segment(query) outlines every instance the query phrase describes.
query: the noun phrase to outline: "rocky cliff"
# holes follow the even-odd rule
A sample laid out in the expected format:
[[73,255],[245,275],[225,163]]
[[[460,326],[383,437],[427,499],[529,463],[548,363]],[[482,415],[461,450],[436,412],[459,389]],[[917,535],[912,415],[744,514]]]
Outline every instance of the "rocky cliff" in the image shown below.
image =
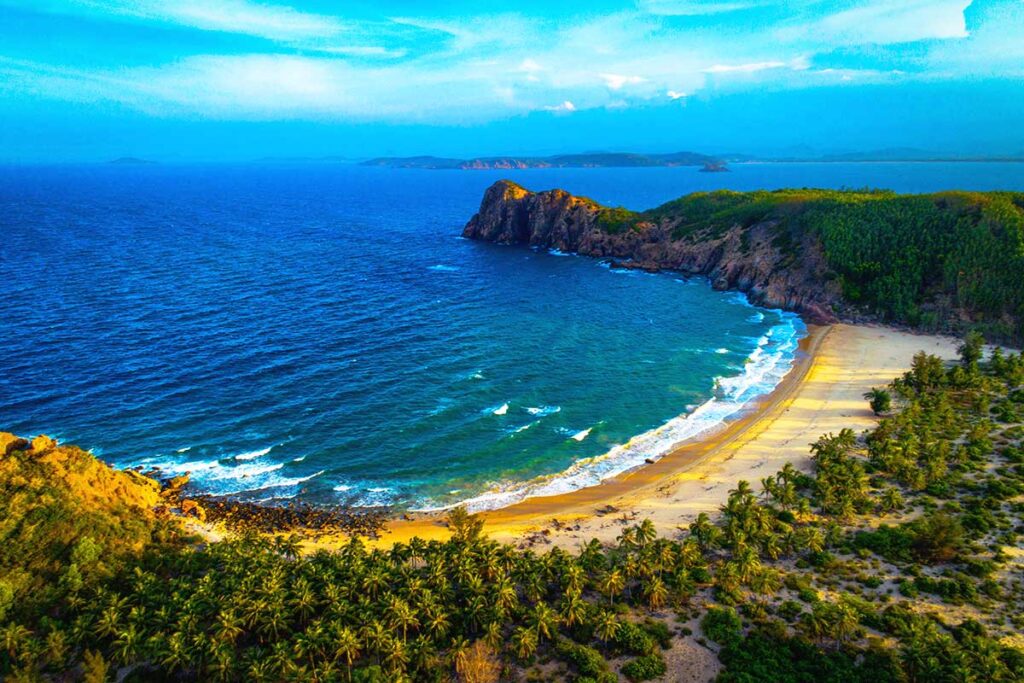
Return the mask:
[[795,311],[812,323],[832,323],[847,315],[838,283],[830,276],[820,243],[812,237],[780,232],[778,221],[764,221],[745,226],[738,223],[724,230],[711,228],[681,233],[678,229],[685,221],[685,216],[638,214],[603,207],[595,202],[560,190],[533,193],[510,181],[498,181],[486,191],[478,213],[466,225],[462,236],[503,244],[520,244],[610,259],[615,266],[655,271],[666,269],[709,278],[715,289],[743,291],[755,304]]

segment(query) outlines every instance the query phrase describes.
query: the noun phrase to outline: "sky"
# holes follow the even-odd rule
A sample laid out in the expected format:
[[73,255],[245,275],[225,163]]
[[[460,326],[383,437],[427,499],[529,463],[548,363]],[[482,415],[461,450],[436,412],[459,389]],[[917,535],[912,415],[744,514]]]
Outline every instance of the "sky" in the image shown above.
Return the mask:
[[602,151],[741,153],[791,156],[910,147],[950,155],[1024,155],[1024,0],[588,0],[523,0],[519,2],[376,0],[0,0],[0,162],[94,161],[130,155],[163,160],[245,160],[272,157],[415,155],[467,156]]

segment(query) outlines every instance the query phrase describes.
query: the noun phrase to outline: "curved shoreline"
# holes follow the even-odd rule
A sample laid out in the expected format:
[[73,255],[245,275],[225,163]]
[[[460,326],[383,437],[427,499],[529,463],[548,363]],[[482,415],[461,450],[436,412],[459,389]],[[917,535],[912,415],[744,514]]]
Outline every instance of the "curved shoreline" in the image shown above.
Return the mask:
[[[740,374],[715,377],[713,395],[691,410],[673,417],[660,425],[637,434],[599,455],[578,459],[563,471],[489,489],[465,500],[441,506],[416,508],[404,511],[410,514],[441,514],[460,505],[472,512],[492,512],[512,507],[532,498],[555,498],[584,489],[597,487],[663,460],[684,445],[712,438],[731,424],[746,417],[779,388],[800,364],[807,351],[812,330],[796,314],[776,311],[781,317],[780,322],[767,330],[747,359]],[[780,343],[775,333],[788,328],[793,334]],[[780,345],[778,353],[762,353],[773,342]],[[744,395],[751,388],[763,390],[748,398]],[[755,310],[759,309],[742,296],[745,303]],[[727,386],[737,388],[732,392],[719,390]],[[764,387],[766,376],[771,378],[769,387]],[[711,413],[714,421],[706,422],[707,413]]]
[[[773,391],[750,402],[741,416],[724,424],[719,430],[678,444],[656,462],[639,466],[607,479],[596,485],[552,496],[527,498],[506,507],[480,512],[485,521],[484,533],[512,541],[519,539],[542,523],[556,518],[563,522],[596,515],[596,508],[621,505],[623,498],[652,494],[699,465],[713,458],[732,443],[764,421],[772,413],[784,410],[815,365],[818,349],[831,332],[832,326],[807,325],[808,335],[801,340],[794,366]],[[421,512],[407,514],[387,522],[381,538],[369,542],[374,545],[388,546],[418,537],[424,540],[442,540],[449,536],[442,512]],[[345,542],[343,538],[324,537],[307,542],[312,547],[329,547]]]

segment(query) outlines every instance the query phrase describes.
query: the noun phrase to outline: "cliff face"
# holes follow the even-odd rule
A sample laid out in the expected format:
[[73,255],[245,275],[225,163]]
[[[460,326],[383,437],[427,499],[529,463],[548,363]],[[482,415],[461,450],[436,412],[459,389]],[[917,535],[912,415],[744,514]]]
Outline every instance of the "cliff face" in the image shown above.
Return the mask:
[[747,227],[736,225],[724,231],[700,231],[681,236],[673,235],[682,218],[678,217],[643,218],[610,227],[602,220],[602,207],[589,199],[576,197],[561,190],[533,193],[509,181],[499,181],[486,190],[479,212],[466,225],[462,236],[502,244],[520,244],[612,259],[616,266],[654,271],[666,269],[708,277],[715,289],[743,291],[755,304],[797,312],[811,323],[836,322],[845,312],[839,286],[830,278],[820,243],[809,237],[798,237],[795,245],[788,231],[782,240],[776,222],[756,223]]

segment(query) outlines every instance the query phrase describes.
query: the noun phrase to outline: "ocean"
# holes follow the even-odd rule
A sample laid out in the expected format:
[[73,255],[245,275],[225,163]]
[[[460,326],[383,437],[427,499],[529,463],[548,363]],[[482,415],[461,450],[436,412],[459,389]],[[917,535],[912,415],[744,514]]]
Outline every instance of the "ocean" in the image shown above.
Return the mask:
[[0,177],[0,429],[31,436],[43,432],[80,446],[117,465],[155,467],[170,475],[188,471],[197,490],[255,500],[427,509],[468,501],[478,509],[587,486],[666,452],[675,443],[721,425],[777,384],[791,366],[806,327],[796,315],[752,306],[739,294],[713,291],[704,279],[614,271],[597,260],[473,242],[458,237],[489,183],[506,176],[534,190],[558,187],[614,205],[642,210],[694,190],[790,187],[886,187],[901,191],[1024,189],[1024,164],[962,163],[741,164],[728,173],[704,174],[693,168],[470,171],[401,170],[313,164],[1,167]]

